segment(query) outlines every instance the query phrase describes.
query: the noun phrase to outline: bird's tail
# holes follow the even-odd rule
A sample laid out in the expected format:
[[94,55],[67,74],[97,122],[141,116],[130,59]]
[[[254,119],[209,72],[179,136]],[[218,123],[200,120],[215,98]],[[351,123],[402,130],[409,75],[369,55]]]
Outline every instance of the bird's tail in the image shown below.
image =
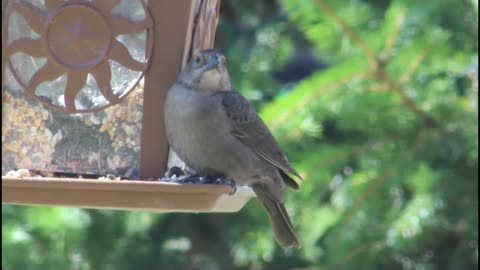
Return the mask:
[[275,235],[278,243],[285,247],[292,247],[299,248],[300,244],[290,219],[286,210],[283,203],[279,201],[274,199],[267,187],[261,184],[253,184],[252,187],[257,196],[264,206],[268,212],[269,217],[272,224]]

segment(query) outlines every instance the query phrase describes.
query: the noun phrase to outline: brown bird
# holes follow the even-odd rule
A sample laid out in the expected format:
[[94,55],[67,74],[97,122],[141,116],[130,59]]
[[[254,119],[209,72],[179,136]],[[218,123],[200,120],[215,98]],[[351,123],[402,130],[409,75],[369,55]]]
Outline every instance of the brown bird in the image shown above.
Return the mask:
[[165,121],[168,140],[172,148],[187,166],[194,170],[198,174],[214,178],[227,177],[234,180],[236,184],[250,185],[268,212],[277,241],[285,247],[300,247],[295,231],[283,202],[283,191],[285,184],[294,189],[298,189],[298,184],[287,174],[292,174],[301,179],[282,152],[278,144],[267,127],[254,109],[244,97],[232,87],[226,65],[226,59],[222,54],[212,49],[201,51],[194,55],[169,91],[165,102]]

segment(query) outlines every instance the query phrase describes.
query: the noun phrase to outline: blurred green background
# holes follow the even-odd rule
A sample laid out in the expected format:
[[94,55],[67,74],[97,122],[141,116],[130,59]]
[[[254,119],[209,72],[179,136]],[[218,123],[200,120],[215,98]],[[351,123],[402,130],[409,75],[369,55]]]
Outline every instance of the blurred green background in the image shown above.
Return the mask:
[[239,212],[231,214],[157,214],[138,212],[2,205],[2,270],[71,269],[214,269],[478,269],[478,63],[478,2],[474,0],[397,1],[379,0],[251,0],[233,1],[223,0],[221,7],[221,18],[217,32],[216,47],[226,54],[233,84],[253,103],[282,146],[290,160],[305,179],[299,191],[287,191],[285,201],[302,243],[301,250],[285,250],[276,244],[267,216],[256,199]]

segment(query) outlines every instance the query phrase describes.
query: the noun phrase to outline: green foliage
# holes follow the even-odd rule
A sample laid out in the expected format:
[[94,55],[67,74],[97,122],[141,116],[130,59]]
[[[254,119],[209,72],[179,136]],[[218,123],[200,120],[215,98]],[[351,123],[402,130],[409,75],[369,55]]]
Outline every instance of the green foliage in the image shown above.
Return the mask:
[[[289,158],[305,179],[298,192],[286,191],[285,201],[302,243],[301,250],[285,250],[276,245],[266,214],[257,201],[253,201],[237,214],[163,214],[2,205],[2,269],[340,269],[478,269],[478,88],[470,78],[472,65],[477,75],[478,7],[477,1],[377,1],[290,0],[272,1],[223,1],[217,46],[225,50],[234,84],[259,110]],[[288,62],[296,60],[306,50],[322,64],[295,82],[284,82],[279,74],[295,74],[297,70],[288,68]]]

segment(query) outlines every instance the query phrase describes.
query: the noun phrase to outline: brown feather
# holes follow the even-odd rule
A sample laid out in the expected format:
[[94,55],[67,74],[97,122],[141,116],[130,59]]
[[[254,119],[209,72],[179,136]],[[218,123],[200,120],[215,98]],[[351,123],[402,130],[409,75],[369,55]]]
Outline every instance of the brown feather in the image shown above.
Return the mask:
[[214,93],[223,95],[222,104],[226,114],[230,118],[232,125],[232,134],[244,144],[252,149],[261,157],[284,172],[293,174],[303,181],[302,178],[291,165],[286,157],[282,152],[277,142],[267,127],[247,100],[240,94],[234,90],[232,91],[221,91]]
[[286,247],[293,247],[300,248],[300,243],[296,235],[295,230],[292,224],[288,214],[285,208],[283,203],[273,198],[272,194],[269,191],[267,187],[262,184],[256,183],[258,184],[251,185],[258,198],[266,209],[269,215],[270,220],[277,240],[280,244]]
[[296,190],[300,187],[299,186],[298,183],[289,176],[283,171],[280,169],[278,170],[285,184],[290,187]]

